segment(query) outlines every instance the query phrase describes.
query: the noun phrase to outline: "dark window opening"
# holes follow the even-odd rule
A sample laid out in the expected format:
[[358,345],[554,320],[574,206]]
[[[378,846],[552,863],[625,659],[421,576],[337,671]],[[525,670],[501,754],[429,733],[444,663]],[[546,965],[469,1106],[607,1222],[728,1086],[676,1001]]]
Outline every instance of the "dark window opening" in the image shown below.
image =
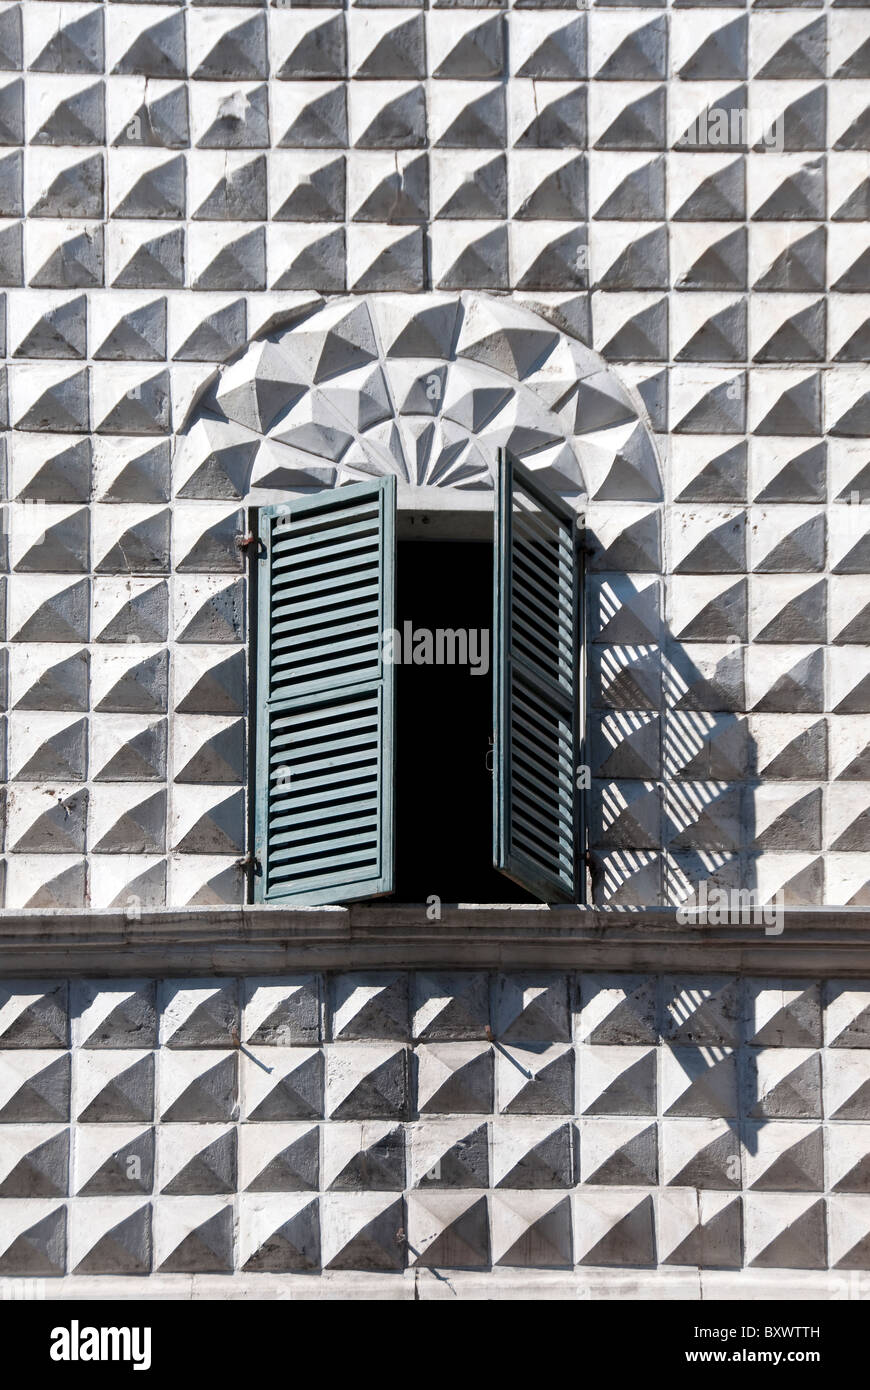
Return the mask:
[[474,674],[471,664],[410,664],[406,659],[396,665],[395,870],[395,901],[421,903],[435,894],[445,902],[534,903],[537,899],[492,867],[492,774],[493,552],[491,541],[398,541],[397,548],[396,626],[399,633],[424,630],[430,633],[473,630],[486,633],[486,644],[477,648],[488,657],[484,674]]

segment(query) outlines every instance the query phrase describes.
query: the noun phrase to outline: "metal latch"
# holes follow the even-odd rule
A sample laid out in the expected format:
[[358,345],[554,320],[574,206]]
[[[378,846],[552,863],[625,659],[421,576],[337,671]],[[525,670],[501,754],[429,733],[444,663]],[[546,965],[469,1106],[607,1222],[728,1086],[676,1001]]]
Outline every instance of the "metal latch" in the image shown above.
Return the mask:
[[248,853],[244,858],[238,859],[235,863],[234,867],[239,870],[248,873],[252,872],[258,874],[262,872],[262,866],[259,857],[253,853]]

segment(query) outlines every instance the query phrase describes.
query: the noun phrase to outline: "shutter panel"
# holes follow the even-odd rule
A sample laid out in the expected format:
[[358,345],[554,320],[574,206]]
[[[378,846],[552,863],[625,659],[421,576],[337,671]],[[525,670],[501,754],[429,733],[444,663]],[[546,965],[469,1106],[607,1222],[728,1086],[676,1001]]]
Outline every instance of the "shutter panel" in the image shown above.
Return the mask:
[[576,786],[581,706],[580,659],[580,564],[575,513],[536,481],[533,475],[508,454],[501,457],[496,513],[494,621],[494,865],[543,901],[579,901],[585,875],[580,873],[579,797]]
[[393,666],[383,661],[382,634],[394,626],[395,525],[396,489],[394,476],[345,487],[260,510],[257,693],[256,851],[262,868],[255,881],[257,901],[328,905],[393,891]]

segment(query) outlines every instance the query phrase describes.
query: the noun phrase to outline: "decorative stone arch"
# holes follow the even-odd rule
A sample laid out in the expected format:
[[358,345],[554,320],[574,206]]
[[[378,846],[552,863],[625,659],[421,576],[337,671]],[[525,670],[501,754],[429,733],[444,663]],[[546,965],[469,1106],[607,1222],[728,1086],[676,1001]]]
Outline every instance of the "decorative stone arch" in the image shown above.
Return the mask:
[[331,300],[298,321],[252,342],[235,362],[222,369],[196,405],[178,441],[174,464],[174,494],[181,499],[248,499],[254,504],[389,473],[397,475],[400,490],[449,489],[455,508],[480,506],[481,494],[492,493],[498,448],[509,447],[548,487],[580,508],[587,500],[655,503],[662,498],[660,469],[653,437],[639,400],[601,357],[534,313],[506,299],[477,294],[379,295]]

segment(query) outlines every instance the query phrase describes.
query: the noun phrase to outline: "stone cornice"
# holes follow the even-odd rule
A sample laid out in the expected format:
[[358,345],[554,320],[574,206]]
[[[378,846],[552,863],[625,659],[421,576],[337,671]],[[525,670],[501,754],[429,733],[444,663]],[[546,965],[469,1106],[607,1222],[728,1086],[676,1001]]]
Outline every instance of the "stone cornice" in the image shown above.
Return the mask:
[[621,970],[667,969],[812,975],[870,975],[870,909],[844,907],[787,909],[778,935],[767,935],[762,924],[705,925],[680,923],[674,909],[614,909],[508,906],[443,906],[441,921],[428,921],[425,906],[369,904],[343,908],[208,907],[148,912],[132,918],[119,911],[46,912],[37,910],[0,912],[0,975],[75,973],[124,974],[248,973],[351,968],[555,968]]

